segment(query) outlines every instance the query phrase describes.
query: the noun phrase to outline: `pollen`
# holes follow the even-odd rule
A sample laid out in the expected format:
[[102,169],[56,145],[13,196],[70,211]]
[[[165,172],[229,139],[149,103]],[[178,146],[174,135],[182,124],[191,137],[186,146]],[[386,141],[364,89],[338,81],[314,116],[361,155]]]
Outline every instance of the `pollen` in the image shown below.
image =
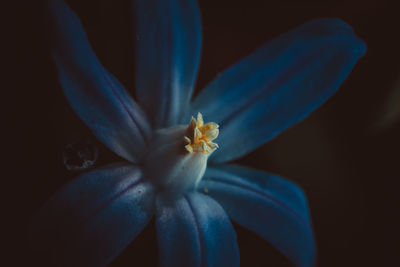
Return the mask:
[[211,122],[204,124],[203,117],[200,111],[197,115],[197,120],[193,117],[192,117],[188,127],[186,136],[184,138],[185,144],[186,142],[185,148],[189,153],[200,152],[205,154],[209,154],[216,150],[219,146],[215,143],[211,141],[215,140],[218,136],[219,132],[219,125],[213,122]]

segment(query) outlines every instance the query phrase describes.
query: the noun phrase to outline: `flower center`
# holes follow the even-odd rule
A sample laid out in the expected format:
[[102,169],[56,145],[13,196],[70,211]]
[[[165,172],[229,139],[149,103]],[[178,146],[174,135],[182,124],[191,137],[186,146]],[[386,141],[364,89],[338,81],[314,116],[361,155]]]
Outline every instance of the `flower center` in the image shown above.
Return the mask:
[[187,144],[185,148],[189,153],[198,152],[209,154],[216,150],[219,146],[215,143],[211,141],[215,140],[218,136],[219,132],[219,125],[213,122],[211,122],[204,124],[203,118],[200,112],[197,115],[197,120],[192,116],[189,126],[187,130],[187,135],[183,137]]
[[170,192],[182,192],[188,190],[195,189],[198,183],[203,176],[206,169],[208,156],[219,147],[214,141],[219,134],[218,125],[212,122],[204,124],[202,115],[199,112],[196,119],[192,117],[189,125],[181,125],[157,130],[154,134],[147,154],[144,161],[144,166],[145,174],[153,183],[157,185],[163,190]]

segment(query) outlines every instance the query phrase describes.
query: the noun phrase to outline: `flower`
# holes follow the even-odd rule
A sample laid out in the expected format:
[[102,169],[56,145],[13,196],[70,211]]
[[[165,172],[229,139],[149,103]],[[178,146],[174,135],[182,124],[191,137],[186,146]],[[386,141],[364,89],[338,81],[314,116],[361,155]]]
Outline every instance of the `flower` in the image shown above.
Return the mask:
[[260,146],[305,117],[333,94],[365,51],[365,46],[348,25],[337,19],[317,19],[303,25],[262,46],[252,54],[224,72],[212,82],[192,101],[192,94],[199,65],[201,42],[200,14],[195,0],[135,0],[137,34],[136,49],[136,103],[120,82],[101,65],[91,48],[79,20],[63,1],[51,0],[50,4],[54,26],[53,56],[58,69],[61,83],[70,105],[101,142],[127,161],[95,169],[81,175],[66,185],[45,204],[35,219],[33,234],[37,252],[55,256],[59,263],[67,265],[102,266],[110,262],[139,234],[154,215],[156,223],[161,266],[239,266],[239,252],[235,233],[229,218],[256,233],[276,247],[297,266],[313,266],[315,259],[315,245],[307,202],[303,191],[295,184],[278,176],[227,162],[238,158]]

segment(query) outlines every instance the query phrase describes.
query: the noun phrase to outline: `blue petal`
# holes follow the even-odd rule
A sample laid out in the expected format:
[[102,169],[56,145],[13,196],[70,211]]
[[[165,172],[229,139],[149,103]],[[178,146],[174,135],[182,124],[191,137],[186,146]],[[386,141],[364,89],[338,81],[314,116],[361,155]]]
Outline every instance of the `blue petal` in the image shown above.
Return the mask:
[[279,177],[260,171],[254,170],[236,165],[227,165],[217,168],[208,168],[200,185],[199,189],[206,192],[220,203],[227,213],[234,221],[258,234],[277,248],[297,266],[313,266],[315,259],[315,245],[309,213],[306,198],[301,189],[296,185]]
[[52,0],[49,2],[52,15],[53,31],[53,56],[59,71],[61,83],[68,101],[74,110],[99,139],[113,151],[126,159],[134,162],[139,160],[150,132],[150,127],[143,113],[116,78],[107,72],[103,67],[92,50],[80,21],[75,14],[63,1]]
[[199,11],[196,0],[136,0],[137,31],[136,42],[136,91],[139,102],[151,116],[153,126],[159,128],[178,124],[190,101],[199,65],[201,45],[201,24]]
[[236,238],[236,234],[227,216],[221,206],[208,196],[193,192],[188,194],[181,198],[174,200],[170,200],[159,197],[156,202],[156,224],[158,236],[159,250],[160,257],[159,258],[160,265],[165,267],[169,266],[173,267],[186,266],[221,267],[225,266],[230,267],[239,266],[239,253]]
[[46,259],[54,255],[55,265],[78,266],[104,266],[114,258],[138,235],[147,224],[154,212],[154,188],[147,182],[142,181],[142,173],[137,166],[122,164],[116,164],[94,170],[78,177],[68,184],[51,199],[45,205],[34,220],[33,226],[32,242],[39,255],[45,255]]
[[225,162],[239,157],[253,150],[274,137],[287,128],[297,123],[318,107],[335,92],[348,75],[358,59],[365,53],[365,44],[355,36],[350,26],[337,19],[318,19],[305,24],[291,31],[264,45],[251,55],[229,69],[219,76],[200,93],[191,107],[191,114],[200,111],[208,121],[214,121],[218,123],[221,129],[218,141],[220,148],[212,155],[211,162]]

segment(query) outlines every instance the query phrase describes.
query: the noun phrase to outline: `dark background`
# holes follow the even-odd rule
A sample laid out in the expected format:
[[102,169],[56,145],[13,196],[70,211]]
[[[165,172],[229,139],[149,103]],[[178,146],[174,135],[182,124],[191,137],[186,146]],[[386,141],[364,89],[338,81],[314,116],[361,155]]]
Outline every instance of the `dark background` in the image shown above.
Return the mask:
[[[399,231],[399,185],[400,115],[400,68],[399,9],[387,1],[372,0],[330,1],[312,1],[218,0],[200,0],[203,24],[203,53],[197,89],[202,88],[220,72],[251,52],[265,42],[313,18],[322,17],[340,17],[351,25],[368,46],[367,55],[362,58],[336,95],[305,120],[238,162],[250,166],[280,174],[300,184],[308,196],[318,248],[318,266],[400,266],[398,255]],[[26,237],[29,220],[46,200],[77,173],[67,171],[62,161],[62,155],[67,143],[83,140],[93,140],[100,150],[97,167],[119,159],[96,141],[90,132],[69,107],[63,95],[49,51],[49,37],[45,5],[40,1],[20,1],[3,7],[6,14],[2,42],[10,46],[5,49],[2,62],[6,68],[3,80],[2,113],[7,126],[2,131],[11,135],[4,139],[3,148],[7,172],[2,175],[5,209],[2,221],[6,223],[6,242],[13,265],[34,264],[36,259],[30,255]],[[134,76],[134,54],[132,20],[128,1],[84,1],[67,1],[80,17],[86,29],[93,47],[105,67],[119,78],[133,94]],[[248,231],[235,225],[238,235],[242,266],[290,266],[289,262],[267,243]],[[152,266],[157,264],[157,249],[153,221],[145,230],[114,262],[114,266]]]

